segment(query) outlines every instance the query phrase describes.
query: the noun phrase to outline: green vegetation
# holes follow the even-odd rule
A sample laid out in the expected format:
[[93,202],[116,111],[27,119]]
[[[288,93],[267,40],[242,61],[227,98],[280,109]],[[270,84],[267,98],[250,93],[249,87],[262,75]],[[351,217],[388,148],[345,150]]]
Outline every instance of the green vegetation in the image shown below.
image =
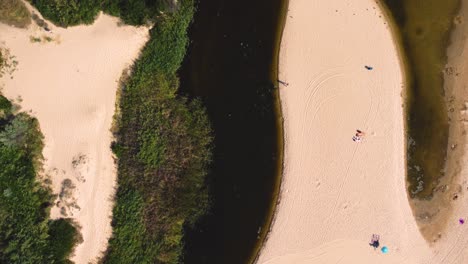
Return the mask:
[[41,38],[32,36],[30,36],[30,42],[35,43],[40,43],[41,42]]
[[52,239],[50,241],[48,250],[58,263],[73,263],[68,260],[70,254],[75,245],[82,242],[82,238],[79,233],[74,223],[70,222],[71,220],[62,218],[53,221],[49,221],[49,234]]
[[44,17],[50,20],[59,26],[66,27],[74,25],[83,24],[91,24],[96,17],[100,9],[99,1],[95,0],[29,0],[41,13]]
[[154,22],[160,13],[166,11],[173,12],[176,8],[174,2],[170,0],[85,0],[29,0],[32,4],[36,6],[43,16],[58,25],[64,27],[81,24],[90,24],[93,22],[100,10],[112,15],[119,17],[126,23],[132,25],[140,25]]
[[15,113],[13,105],[4,97],[0,95],[0,169],[0,207],[0,263],[69,263],[68,258],[79,236],[77,231],[70,221],[64,219],[50,220],[48,216],[53,197],[49,188],[35,179],[38,172],[41,168],[41,154],[43,146],[41,134],[37,120],[24,113]]
[[105,12],[114,16],[120,17],[125,23],[133,25],[142,25],[142,24],[154,22],[158,15],[162,12],[166,11],[173,12],[176,7],[171,0],[134,0],[130,1],[126,0],[104,0],[102,4],[102,8]]
[[[116,195],[116,203],[113,213],[113,235],[109,242],[109,247],[101,263],[180,263],[182,253],[184,227],[193,225],[208,208],[208,194],[205,183],[205,179],[211,158],[211,128],[202,104],[199,100],[183,98],[177,94],[179,81],[176,73],[185,55],[188,42],[187,29],[192,19],[194,11],[194,0],[180,0],[177,7],[170,4],[170,0],[134,0],[130,1],[118,0],[30,0],[45,17],[64,27],[81,23],[91,23],[100,9],[108,13],[121,17],[125,23],[136,25],[156,23],[150,32],[151,37],[140,57],[130,70],[131,75],[123,76],[118,94],[119,101],[113,128],[116,138],[112,148],[118,159],[118,189]],[[60,254],[68,251],[53,244],[50,251]],[[68,233],[67,228],[57,225],[61,229]],[[72,241],[67,236],[66,241]]]
[[45,35],[42,35],[42,37],[34,36],[30,36],[30,38],[29,36],[30,42],[35,43],[46,43],[54,41],[54,39],[49,36]]
[[33,13],[31,16],[32,20],[40,27],[47,31],[51,30],[50,29],[48,25],[45,21],[45,20],[40,18],[36,13]]
[[113,214],[113,236],[110,240],[108,249],[102,263],[180,263],[183,246],[183,228],[194,224],[201,215],[205,213],[208,207],[208,196],[205,184],[205,178],[211,157],[211,130],[204,108],[199,100],[189,100],[177,95],[178,85],[177,71],[185,54],[188,41],[187,30],[192,18],[194,9],[192,0],[182,0],[177,12],[158,18],[158,23],[150,32],[151,38],[131,70],[131,75],[122,84],[120,93],[119,114],[116,118],[116,140],[112,147],[118,158],[118,185],[116,204]]
[[408,118],[407,122],[408,132],[408,179],[410,183],[409,189],[410,195],[425,198],[431,197],[433,190],[437,184],[437,180],[441,177],[445,162],[448,138],[448,116],[444,97],[443,74],[447,60],[446,53],[453,21],[460,4],[460,0],[385,0],[401,32],[404,49],[406,53],[410,79],[407,104]]
[[11,74],[15,71],[18,64],[18,61],[17,61],[15,56],[11,55],[9,49],[0,47],[0,78],[4,76],[5,74],[10,75],[11,79],[12,78]]
[[23,28],[27,26],[31,23],[31,15],[27,8],[21,0],[0,0],[0,22],[18,27]]

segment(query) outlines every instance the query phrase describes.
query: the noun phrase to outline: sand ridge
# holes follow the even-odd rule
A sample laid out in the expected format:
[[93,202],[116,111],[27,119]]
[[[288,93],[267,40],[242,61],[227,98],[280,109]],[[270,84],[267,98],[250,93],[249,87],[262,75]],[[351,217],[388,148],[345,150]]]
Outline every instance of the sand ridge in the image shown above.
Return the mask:
[[50,21],[52,32],[47,32],[35,25],[31,25],[28,29],[19,29],[0,24],[0,43],[9,50],[19,63],[11,78],[5,76],[2,80],[4,94],[9,98],[21,98],[20,106],[27,111],[31,110],[33,116],[37,117],[45,137],[45,173],[51,177],[54,193],[61,194],[51,212],[52,217],[72,217],[81,227],[84,242],[79,244],[72,260],[79,264],[94,261],[106,248],[111,232],[112,199],[116,185],[116,170],[110,147],[112,136],[110,131],[115,105],[115,98],[119,79],[123,70],[131,65],[148,38],[148,28],[142,27],[120,26],[117,19],[101,13],[93,25],[70,27],[66,29],[53,27]]
[[[458,224],[458,216],[467,214],[468,210],[462,208],[448,219],[449,228],[435,244],[428,244],[421,234],[409,204],[406,191],[403,109],[402,92],[404,88],[404,79],[398,54],[387,20],[376,1],[368,0],[346,1],[290,0],[287,19],[280,52],[279,79],[288,82],[288,86],[280,85],[280,95],[284,118],[285,144],[284,174],[281,190],[281,198],[271,231],[256,263],[274,264],[287,263],[403,263],[411,264],[466,263],[468,243],[467,226]],[[368,245],[373,233],[379,234],[381,245],[389,247],[389,253],[383,254]],[[365,131],[366,135],[361,143],[351,141],[356,129]],[[467,204],[467,197],[459,197],[459,204]],[[367,70],[366,65],[374,68]]]

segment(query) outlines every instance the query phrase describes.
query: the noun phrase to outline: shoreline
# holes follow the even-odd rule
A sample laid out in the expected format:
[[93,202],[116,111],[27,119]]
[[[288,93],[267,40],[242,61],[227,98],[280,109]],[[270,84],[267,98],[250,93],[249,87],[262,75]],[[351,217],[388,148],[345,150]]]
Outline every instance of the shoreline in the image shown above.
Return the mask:
[[[379,260],[384,261],[381,263],[390,263],[391,261],[402,260],[404,259],[397,257],[389,259],[381,259],[379,255],[373,254],[369,255],[365,250],[367,246],[362,247],[353,240],[349,240],[341,236],[336,234],[337,229],[343,229],[341,228],[334,228],[327,225],[331,230],[310,230],[313,229],[320,229],[319,226],[323,224],[317,221],[315,225],[305,225],[305,220],[307,219],[320,218],[320,216],[314,216],[305,212],[310,209],[303,208],[304,212],[301,212],[301,216],[293,214],[291,211],[295,211],[292,206],[291,201],[291,196],[294,196],[294,192],[290,192],[290,188],[298,188],[303,189],[298,186],[292,186],[289,182],[294,180],[290,174],[288,174],[288,170],[291,170],[292,165],[287,163],[296,163],[291,158],[291,153],[289,149],[290,148],[291,140],[295,136],[290,136],[287,134],[293,134],[297,136],[297,132],[291,129],[290,121],[288,117],[290,111],[288,107],[295,108],[291,102],[288,103],[288,98],[285,98],[286,89],[293,89],[290,84],[289,87],[281,87],[280,89],[283,113],[285,125],[284,124],[285,142],[286,145],[285,150],[285,159],[283,167],[285,168],[285,173],[282,180],[281,191],[279,195],[278,202],[279,204],[277,208],[272,225],[272,229],[267,238],[257,260],[257,263],[284,263],[294,261],[298,263],[309,263],[305,261],[314,259],[320,255],[326,255],[323,259],[323,261],[330,261],[337,258],[336,254],[343,257],[339,260],[347,259],[352,256],[361,258],[366,261],[372,261]],[[404,59],[401,55],[402,53],[401,39],[394,36],[400,36],[395,33],[395,28],[391,26],[392,20],[388,18],[383,24],[389,23],[391,25],[385,26],[393,38],[392,44],[396,50],[397,55],[396,56],[398,67],[396,67],[401,76],[401,83],[400,87],[402,88],[406,86],[409,76],[407,75],[405,70],[408,64],[404,63]],[[399,197],[402,203],[406,203],[405,212],[407,213],[398,220],[406,223],[406,228],[410,230],[415,235],[419,234],[415,223],[411,221],[413,217],[409,206],[407,202],[408,201],[406,189],[406,170],[404,165],[403,167],[399,167],[404,175],[396,182],[400,182],[401,186],[398,186],[398,192],[405,197]],[[296,40],[290,36],[295,34],[288,31],[292,20],[296,19],[296,13],[302,8],[296,8],[299,10],[294,10],[297,2],[291,1],[293,6],[289,8],[294,11],[288,12],[287,17],[285,34],[288,36],[282,42],[280,65],[280,75],[285,76],[284,69],[289,73],[288,68],[284,68],[285,61],[288,61],[289,57],[285,59],[284,53],[288,53],[285,49],[292,44],[287,43]],[[300,235],[297,232],[297,228],[305,228],[304,233],[308,233],[310,235],[322,237],[322,239],[315,240],[315,249],[309,250],[304,250],[305,247],[309,247],[306,244],[310,245],[310,238],[304,238],[304,241],[289,238],[285,233],[290,233],[290,236]],[[400,117],[396,117],[402,128],[401,132],[404,130],[403,113],[401,109],[404,102],[403,99],[405,95],[403,89],[401,89],[396,97],[401,102],[394,105],[395,109],[400,108]],[[302,179],[306,185],[316,185],[309,188],[311,192],[310,195],[314,195],[312,187],[321,188],[320,186],[328,183],[327,179],[323,175],[322,177],[318,176],[319,180],[314,184],[310,184],[306,178]],[[311,210],[318,210],[317,214],[322,214],[328,209],[323,209],[321,205],[317,203],[313,203]],[[404,148],[396,148],[401,150],[401,156],[399,157],[395,156],[396,160],[400,160],[400,166],[404,164],[406,152],[403,151]],[[319,235],[326,233],[335,233],[336,236],[336,239],[332,239],[331,243],[326,243],[327,239],[325,239],[326,235]],[[372,6],[382,8],[382,4],[374,4],[374,1],[370,1],[367,10]],[[302,220],[298,223],[300,227],[295,227],[293,223],[297,217]],[[294,81],[301,81],[296,79],[292,79],[289,77],[285,80],[291,84]],[[317,133],[319,137],[324,132],[317,127],[315,133]],[[418,246],[422,246],[424,241],[419,236],[418,242]],[[296,171],[296,175],[301,172],[301,168],[293,168],[292,170]],[[382,15],[389,15],[382,9],[378,11]],[[347,209],[351,204],[344,204],[343,211]],[[322,145],[311,145],[311,147],[321,148]],[[349,195],[353,196],[353,193],[346,192],[343,196]],[[405,142],[401,136],[401,145],[405,145]],[[296,244],[297,249],[294,249],[289,245]],[[351,256],[343,256],[342,250]],[[321,164],[315,164],[320,171]],[[301,199],[309,199],[303,196],[307,193],[303,193]],[[305,145],[306,149],[308,145],[307,142],[301,142]],[[324,248],[319,244],[327,245],[324,252]],[[296,54],[295,64],[299,62]],[[356,255],[355,251],[359,251],[361,255]],[[301,156],[306,155],[308,153],[302,152]],[[329,76],[328,79],[323,80],[320,82],[329,81]],[[300,47],[294,46],[294,49],[300,49]],[[361,238],[363,236],[361,235],[354,234]],[[319,7],[316,3],[314,7],[315,8]],[[327,89],[335,89],[337,88],[330,87]],[[361,207],[358,203],[355,207]],[[357,210],[365,210],[365,208],[361,208]],[[409,244],[407,239],[404,243]],[[338,9],[335,9],[336,13],[338,13]],[[292,154],[298,158],[297,154]],[[350,252],[351,247],[354,252]],[[321,210],[316,208],[320,206]],[[400,209],[395,207],[394,210]],[[360,7],[364,7],[363,3]],[[341,8],[339,12],[343,12]],[[366,22],[371,24],[374,22]],[[314,163],[317,161],[309,161]],[[337,212],[338,216],[341,212]],[[411,262],[403,262],[407,264]],[[306,8],[303,5],[302,9]],[[315,93],[314,91],[315,96],[319,96]],[[299,104],[299,101],[294,102]],[[391,75],[395,74],[393,71]],[[315,172],[308,172],[313,174]],[[322,196],[326,194],[319,194]],[[379,209],[385,210],[386,209],[380,208]],[[283,80],[284,77],[279,79]],[[347,8],[352,9],[349,6]],[[324,10],[320,11],[324,13]],[[301,34],[307,34],[306,32]],[[308,46],[306,43],[304,46]],[[315,54],[316,57],[319,54]],[[355,70],[347,69],[351,71]],[[298,203],[298,200],[294,201]],[[287,251],[286,248],[290,248]],[[396,250],[400,252],[400,249]],[[314,258],[310,257],[314,255]],[[310,55],[307,54],[303,56]],[[397,238],[392,238],[397,240]],[[296,242],[289,243],[293,241]],[[289,219],[293,218],[293,220]],[[362,191],[366,190],[359,190]]]
[[279,204],[281,200],[281,191],[284,168],[284,151],[285,147],[284,136],[284,118],[283,118],[280,92],[281,86],[283,86],[279,80],[279,65],[281,45],[288,12],[289,0],[283,0],[282,10],[280,10],[279,27],[277,30],[278,36],[275,43],[272,75],[270,78],[275,85],[275,91],[274,89],[273,94],[276,116],[276,129],[278,132],[277,139],[277,143],[279,147],[277,163],[277,172],[273,196],[275,202],[273,202],[266,220],[266,222],[261,231],[259,237],[259,241],[253,252],[254,252],[247,263],[256,263],[267,241],[276,217]]
[[427,224],[422,226],[422,234],[428,238],[429,246],[434,254],[431,259],[433,264],[444,263],[464,263],[468,258],[468,229],[459,223],[459,219],[468,220],[468,183],[468,171],[464,164],[468,164],[467,148],[468,102],[468,92],[467,88],[468,76],[465,71],[468,66],[468,34],[468,4],[467,0],[462,0],[460,9],[455,17],[454,25],[446,51],[447,57],[447,62],[444,72],[444,85],[445,97],[449,118],[449,134],[447,150],[447,159],[444,169],[444,176],[440,178],[434,196],[429,203],[418,201],[420,205],[426,206],[431,210],[436,210],[436,216]]
[[438,240],[447,233],[450,232],[450,220],[454,215],[457,210],[456,202],[463,192],[465,183],[462,182],[463,170],[463,164],[467,164],[466,157],[466,140],[467,142],[464,120],[464,112],[467,108],[468,94],[463,86],[463,80],[467,80],[460,68],[465,68],[466,66],[461,55],[466,52],[466,31],[468,27],[463,20],[468,14],[468,4],[462,0],[458,11],[453,22],[446,48],[446,66],[444,67],[443,76],[444,101],[447,109],[449,128],[448,135],[447,154],[445,163],[441,177],[437,179],[432,197],[428,200],[424,199],[412,198],[409,199],[414,215],[422,234],[431,246],[435,246]]
[[[359,216],[377,216],[385,212],[386,218],[383,228],[388,230],[379,234],[385,237],[385,243],[393,252],[382,257],[367,246],[362,232],[369,228],[362,227],[357,233],[348,231],[354,225],[346,226],[347,218],[340,218],[340,211],[328,214],[327,221],[333,221],[332,216],[342,220],[339,226],[326,224],[327,230],[322,229],[323,222],[310,222],[309,219],[320,218],[329,209],[323,210],[323,203],[312,202],[305,208],[302,201],[321,194],[314,187],[320,189],[326,179],[323,175],[320,182],[312,182],[305,177],[301,185],[293,184],[300,175],[301,168],[290,164],[295,164],[290,156],[298,153],[291,150],[291,139],[298,138],[297,129],[291,129],[291,121],[288,114],[295,105],[288,103],[288,91],[294,84],[280,89],[284,117],[285,149],[284,173],[278,201],[277,211],[272,222],[272,227],[256,262],[260,264],[301,263],[326,263],[344,261],[359,260],[363,263],[393,263],[422,264],[461,263],[468,258],[468,228],[458,223],[459,218],[468,219],[468,196],[464,194],[468,188],[468,170],[461,167],[468,162],[466,154],[466,133],[465,129],[468,124],[468,84],[468,74],[462,74],[468,66],[468,61],[462,58],[468,56],[468,5],[465,0],[462,6],[464,11],[456,19],[462,26],[455,28],[455,33],[450,35],[452,42],[448,48],[448,65],[444,77],[444,87],[451,86],[450,81],[458,83],[458,92],[464,92],[464,98],[456,97],[456,101],[447,100],[454,109],[450,118],[455,126],[450,126],[450,135],[448,149],[448,160],[455,163],[446,167],[448,177],[443,177],[444,180],[454,180],[452,186],[444,193],[450,206],[447,210],[449,214],[441,214],[445,228],[442,235],[438,235],[436,243],[430,243],[424,236],[416,220],[408,190],[408,183],[406,175],[406,122],[402,122],[407,111],[400,112],[402,137],[399,145],[395,146],[401,156],[395,158],[400,161],[402,175],[392,174],[388,177],[396,177],[389,186],[389,178],[373,184],[367,182],[367,188],[356,188],[355,191],[368,193],[368,188],[382,188],[382,184],[388,186],[379,192],[379,203],[367,200],[373,195],[366,195],[362,203],[367,202],[372,211],[361,208],[359,202],[354,204],[355,212],[346,217],[360,219],[359,225],[375,225],[375,220],[369,223],[368,219]],[[386,6],[378,3],[380,13],[384,15],[389,26],[385,29],[390,31],[393,45],[396,52],[402,83],[399,98],[402,108],[406,103],[406,94],[404,90],[411,80],[400,34]],[[294,38],[290,28],[292,17],[296,18],[296,13],[305,8],[294,7],[301,0],[290,0],[293,4],[287,19],[285,32],[287,36],[282,42],[280,75],[290,75],[296,72],[284,66],[291,59],[284,53],[293,54],[289,49]],[[294,28],[306,36],[307,27],[314,24],[304,16],[302,29]],[[450,190],[454,190],[453,185],[460,189],[455,202]],[[342,195],[353,201],[354,193],[347,191]],[[322,132],[319,127],[314,130],[314,134],[319,138]],[[367,163],[361,173],[366,173],[372,166]],[[304,184],[309,186],[306,192],[299,192]],[[310,148],[322,147],[319,143],[310,145]],[[457,157],[464,157],[462,164],[458,164]],[[352,202],[347,202],[343,208],[352,207]],[[300,80],[288,78],[289,84]],[[393,196],[385,198],[389,191],[394,192]],[[303,208],[296,216],[296,207]],[[301,63],[296,56],[295,64]],[[292,51],[302,47],[293,46]],[[304,152],[295,159],[308,154]],[[380,205],[388,202],[387,208]],[[303,140],[306,149],[309,144]],[[294,174],[287,173],[293,168]],[[320,122],[328,122],[329,117]],[[377,153],[373,158],[378,157],[381,153]],[[303,46],[312,46],[306,42]],[[346,233],[353,233],[350,238]],[[319,54],[315,54],[313,62]],[[301,43],[307,41],[302,38]],[[368,212],[360,215],[364,211]]]

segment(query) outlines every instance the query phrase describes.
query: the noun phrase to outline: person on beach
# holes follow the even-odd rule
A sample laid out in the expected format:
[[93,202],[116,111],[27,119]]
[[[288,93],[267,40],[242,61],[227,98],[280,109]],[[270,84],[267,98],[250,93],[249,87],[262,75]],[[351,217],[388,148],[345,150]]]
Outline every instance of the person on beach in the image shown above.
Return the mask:
[[362,137],[366,134],[362,131],[357,129],[356,132],[356,134],[354,134],[358,137]]
[[361,142],[361,141],[365,134],[364,132],[358,129],[357,128],[355,136],[352,137],[354,138],[352,138],[354,142]]
[[277,81],[283,85],[287,87],[287,86],[290,84],[286,82],[278,79]]
[[373,247],[374,247],[374,250],[378,248],[380,245],[379,239],[380,239],[379,235],[375,234],[373,234],[371,240],[372,241],[368,244]]

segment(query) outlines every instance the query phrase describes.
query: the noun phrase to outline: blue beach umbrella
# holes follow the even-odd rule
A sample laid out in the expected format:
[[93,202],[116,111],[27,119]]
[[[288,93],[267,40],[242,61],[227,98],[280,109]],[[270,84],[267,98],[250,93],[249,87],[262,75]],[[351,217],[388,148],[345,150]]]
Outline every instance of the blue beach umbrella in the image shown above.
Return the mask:
[[388,248],[385,246],[381,248],[382,253],[387,253],[388,252]]

